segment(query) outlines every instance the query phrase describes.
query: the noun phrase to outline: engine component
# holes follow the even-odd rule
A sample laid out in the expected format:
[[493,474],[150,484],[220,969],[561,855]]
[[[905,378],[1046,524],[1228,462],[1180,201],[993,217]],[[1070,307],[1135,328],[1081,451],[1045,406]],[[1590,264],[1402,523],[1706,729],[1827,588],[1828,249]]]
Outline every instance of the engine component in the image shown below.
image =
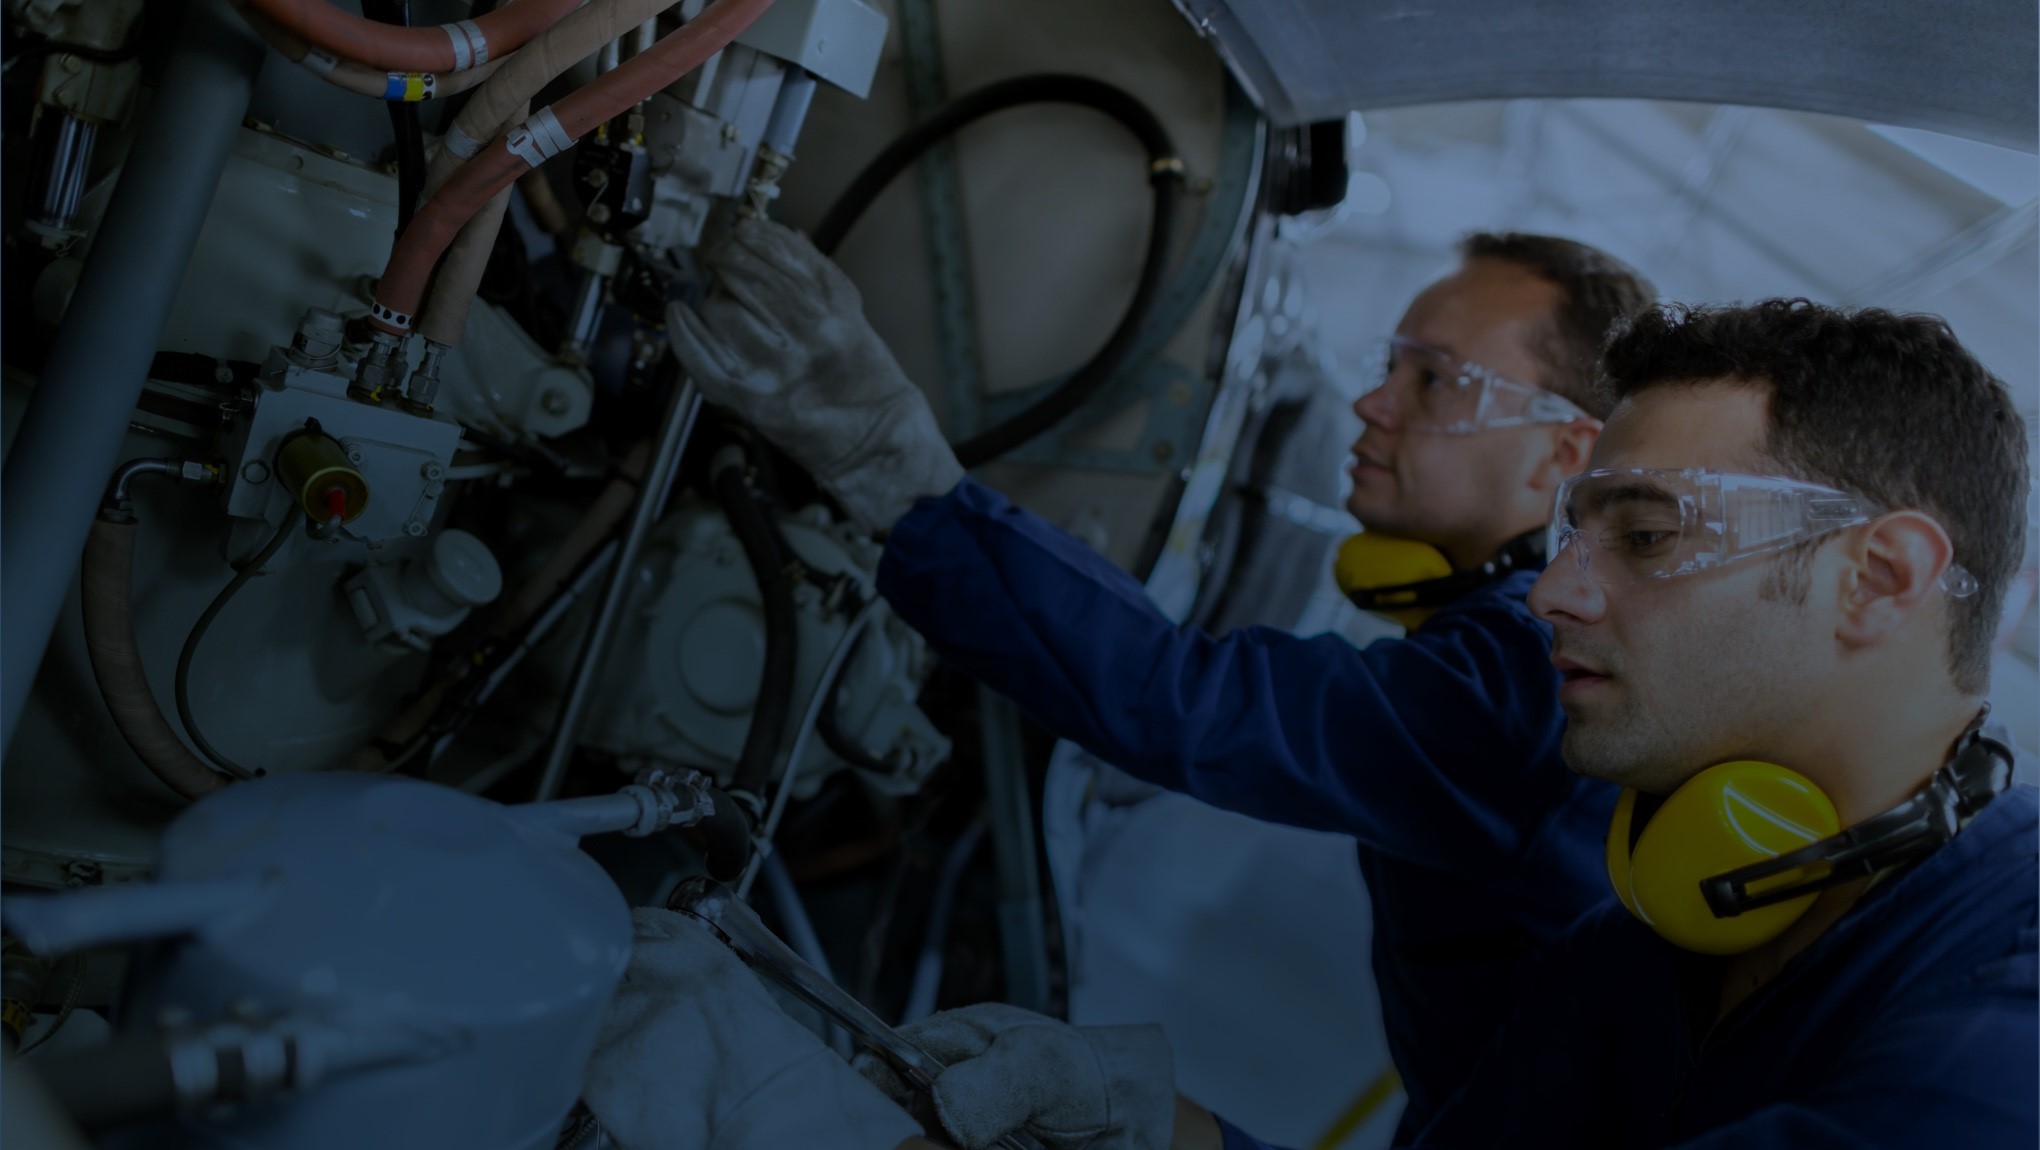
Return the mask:
[[247,418],[237,421],[222,447],[230,463],[226,511],[239,519],[254,521],[252,534],[266,534],[266,526],[300,510],[317,523],[329,519],[331,492],[339,491],[345,535],[373,546],[406,537],[423,537],[434,517],[461,433],[454,421],[361,401],[357,382],[322,364],[335,358],[324,352],[335,316],[316,308],[308,312],[290,349],[272,348]]
[[[727,785],[735,776],[761,684],[766,645],[762,603],[756,580],[725,517],[705,501],[688,498],[678,504],[647,543],[634,581],[642,588],[627,610],[640,622],[613,661],[587,741],[617,757],[627,768],[664,763],[696,766]],[[780,532],[802,573],[794,592],[799,647],[793,697],[804,701],[823,688],[833,690],[835,728],[870,757],[866,763],[851,763],[819,739],[808,740],[798,763],[783,769],[797,796],[811,796],[829,774],[854,766],[863,781],[892,793],[912,791],[949,755],[950,744],[916,704],[920,685],[933,663],[921,638],[890,614],[869,630],[833,685],[820,682],[824,666],[860,601],[870,597],[880,546],[816,506],[779,519]],[[799,720],[791,718],[782,746],[792,747]]]
[[39,138],[30,212],[24,227],[50,249],[64,248],[84,234],[74,228],[99,127],[124,121],[134,102],[141,76],[139,56],[143,0],[84,0],[70,4],[23,4],[23,22],[50,41],[37,88]]
[[[607,875],[573,845],[579,835],[677,825],[702,817],[705,788],[690,776],[649,776],[621,794],[510,808],[452,789],[402,777],[315,774],[278,776],[233,786],[187,809],[164,834],[158,881],[53,895],[12,895],[4,908],[9,930],[42,956],[119,941],[176,937],[174,944],[145,949],[128,979],[120,1037],[146,1050],[184,1049],[176,1087],[149,1101],[172,1104],[232,1096],[232,1082],[205,1074],[223,1051],[245,1051],[250,1072],[274,1087],[303,1086],[290,1105],[190,1111],[149,1145],[257,1145],[322,1150],[548,1146],[573,1103],[609,997],[628,960],[632,934],[624,901]],[[317,1083],[317,1060],[282,1060],[285,1036],[352,1072]]]
[[430,649],[432,640],[451,631],[468,617],[473,608],[493,602],[502,591],[502,571],[485,543],[467,532],[449,528],[435,536],[423,556],[398,563],[374,563],[348,580],[345,587],[349,604],[369,643],[399,643],[422,651]]

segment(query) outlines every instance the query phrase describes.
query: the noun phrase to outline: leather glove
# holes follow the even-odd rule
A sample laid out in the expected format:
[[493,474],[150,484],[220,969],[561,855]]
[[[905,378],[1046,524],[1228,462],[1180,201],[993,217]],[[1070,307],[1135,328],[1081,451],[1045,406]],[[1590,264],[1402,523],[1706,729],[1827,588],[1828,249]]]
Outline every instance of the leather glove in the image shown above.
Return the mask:
[[[964,1150],[984,1150],[1009,1133],[1025,1130],[1052,1150],[1167,1150],[1172,1138],[1176,1102],[1172,1051],[1162,1028],[1152,1025],[1077,1027],[1006,1004],[988,1003],[937,1013],[900,1031],[948,1066],[932,1089],[936,1110],[944,1126]],[[861,1054],[853,1065],[889,1095],[904,1098],[910,1087],[875,1055]]]
[[707,298],[693,308],[677,302],[668,309],[668,331],[677,359],[707,399],[738,414],[803,465],[865,528],[886,531],[922,496],[944,496],[964,475],[920,390],[909,380],[863,314],[860,294],[846,275],[797,232],[767,220],[743,219],[704,258],[717,279]]
[[633,910],[636,942],[587,1071],[583,1098],[606,1132],[626,1150],[781,1150],[796,1146],[848,1150],[893,1150],[922,1128],[777,1005],[754,975],[708,928],[682,914],[652,907]]

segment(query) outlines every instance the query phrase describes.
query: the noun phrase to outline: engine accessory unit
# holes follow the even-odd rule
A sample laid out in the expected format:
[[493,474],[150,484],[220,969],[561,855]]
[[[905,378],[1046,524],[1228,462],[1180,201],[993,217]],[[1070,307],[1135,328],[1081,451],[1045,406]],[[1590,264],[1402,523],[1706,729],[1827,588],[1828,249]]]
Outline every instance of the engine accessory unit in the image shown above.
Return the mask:
[[[668,763],[698,767],[728,786],[737,770],[761,683],[766,645],[762,602],[756,581],[727,519],[711,504],[688,496],[677,503],[646,546],[630,611],[638,621],[612,660],[586,740],[629,768]],[[806,574],[793,589],[800,642],[793,698],[805,701],[822,688],[836,691],[832,718],[837,732],[869,752],[870,763],[849,763],[820,739],[809,740],[799,762],[785,769],[797,795],[810,797],[834,771],[857,765],[862,781],[893,793],[912,791],[950,754],[950,744],[916,704],[920,686],[933,664],[921,638],[890,614],[870,629],[834,684],[819,682],[824,666],[860,601],[870,598],[880,546],[816,505],[777,520],[792,559]],[[796,704],[782,747],[792,747],[801,706]]]

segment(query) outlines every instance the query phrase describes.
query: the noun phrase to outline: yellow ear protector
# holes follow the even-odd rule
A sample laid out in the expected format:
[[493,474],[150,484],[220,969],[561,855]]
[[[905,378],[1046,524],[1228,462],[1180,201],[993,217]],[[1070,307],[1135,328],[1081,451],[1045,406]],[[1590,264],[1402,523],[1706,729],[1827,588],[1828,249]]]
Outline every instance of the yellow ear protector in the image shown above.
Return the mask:
[[1981,715],[1923,791],[1890,810],[1843,831],[1830,799],[1814,783],[1781,765],[1739,760],[1709,767],[1662,798],[1626,789],[1619,799],[1605,849],[1609,873],[1619,899],[1631,913],[1673,944],[1702,954],[1729,955],[1750,950],[1780,935],[1805,913],[1820,891],[1918,860],[1953,838],[1964,822],[2010,784],[2012,756],[2008,748],[1980,733]]
[[1457,572],[1442,552],[1428,544],[1375,532],[1364,532],[1348,537],[1340,546],[1333,566],[1336,585],[1361,610],[1381,614],[1413,630],[1444,604],[1520,569],[1534,568],[1542,559],[1539,532],[1512,540],[1495,558],[1478,567]]

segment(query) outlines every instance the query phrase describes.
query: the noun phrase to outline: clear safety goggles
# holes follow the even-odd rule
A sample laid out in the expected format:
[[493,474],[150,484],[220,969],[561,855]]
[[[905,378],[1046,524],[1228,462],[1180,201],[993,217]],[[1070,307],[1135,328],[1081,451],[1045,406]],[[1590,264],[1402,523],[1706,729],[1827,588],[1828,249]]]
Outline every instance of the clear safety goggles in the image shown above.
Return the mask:
[[1404,336],[1392,336],[1378,344],[1370,364],[1371,377],[1390,399],[1405,427],[1434,433],[1462,435],[1509,427],[1568,423],[1591,418],[1573,403],[1545,389],[1500,375],[1478,363],[1458,360],[1438,349]]
[[[1601,469],[1570,477],[1559,488],[1546,551],[1553,561],[1568,548],[1582,571],[1599,584],[1616,585],[1687,575],[1784,550],[1827,533],[1870,522],[1885,511],[1872,502],[1833,488],[1784,478],[1723,473],[1700,469]],[[1976,592],[1977,582],[1966,569],[1952,563],[1941,578],[1942,589],[1957,599]]]

